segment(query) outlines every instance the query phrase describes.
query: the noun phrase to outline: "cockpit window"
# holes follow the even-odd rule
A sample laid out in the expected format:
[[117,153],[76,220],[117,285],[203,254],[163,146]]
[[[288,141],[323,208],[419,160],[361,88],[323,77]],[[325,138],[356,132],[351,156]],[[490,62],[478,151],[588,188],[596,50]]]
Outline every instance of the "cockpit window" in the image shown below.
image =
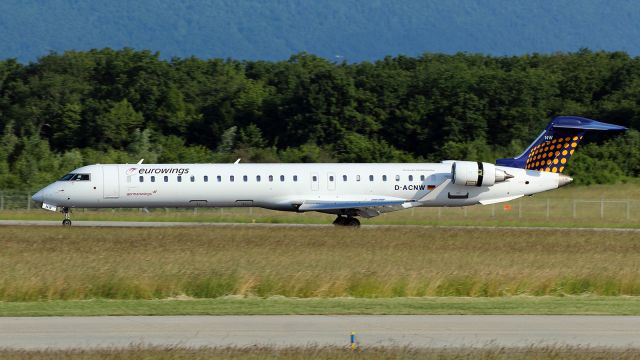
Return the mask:
[[75,181],[89,181],[90,179],[90,175],[88,174],[77,174],[70,180]]
[[71,173],[64,175],[61,179],[60,177],[59,181],[90,181],[90,174],[77,174]]
[[74,177],[77,174],[69,173],[71,174],[67,174],[63,176],[63,177],[58,180],[60,181],[67,181]]

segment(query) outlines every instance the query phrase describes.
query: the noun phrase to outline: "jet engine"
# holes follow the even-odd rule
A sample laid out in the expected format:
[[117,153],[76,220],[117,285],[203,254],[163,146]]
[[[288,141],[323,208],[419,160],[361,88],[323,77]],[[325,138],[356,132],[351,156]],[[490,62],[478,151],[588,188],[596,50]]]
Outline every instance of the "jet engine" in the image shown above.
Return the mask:
[[493,164],[481,162],[461,161],[455,161],[452,166],[452,180],[454,184],[469,186],[475,186],[479,187],[484,186],[491,186],[498,182],[502,182],[510,178],[514,177],[502,170],[496,169],[495,165]]

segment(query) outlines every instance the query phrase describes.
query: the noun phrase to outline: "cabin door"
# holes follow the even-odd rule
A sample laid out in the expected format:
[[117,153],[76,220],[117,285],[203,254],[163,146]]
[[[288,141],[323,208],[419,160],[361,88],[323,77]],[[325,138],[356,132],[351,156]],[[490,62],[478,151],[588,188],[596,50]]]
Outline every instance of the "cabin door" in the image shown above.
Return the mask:
[[120,187],[119,182],[119,176],[118,165],[102,165],[103,175],[103,198],[119,198],[119,191]]

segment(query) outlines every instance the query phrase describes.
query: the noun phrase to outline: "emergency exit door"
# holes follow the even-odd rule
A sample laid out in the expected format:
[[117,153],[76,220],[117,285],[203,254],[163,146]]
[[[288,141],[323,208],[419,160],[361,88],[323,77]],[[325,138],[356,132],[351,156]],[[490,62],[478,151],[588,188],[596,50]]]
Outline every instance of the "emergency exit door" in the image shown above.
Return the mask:
[[336,188],[336,182],[334,173],[330,173],[332,172],[328,173],[327,174],[327,190],[332,191],[334,191]]

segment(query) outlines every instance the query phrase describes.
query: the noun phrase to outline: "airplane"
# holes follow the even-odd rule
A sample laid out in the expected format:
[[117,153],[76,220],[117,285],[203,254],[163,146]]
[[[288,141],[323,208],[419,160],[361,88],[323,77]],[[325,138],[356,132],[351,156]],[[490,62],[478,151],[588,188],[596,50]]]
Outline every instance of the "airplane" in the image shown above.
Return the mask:
[[274,210],[300,212],[314,211],[336,215],[334,225],[357,227],[361,224],[357,217],[370,218],[389,212],[418,207],[454,207],[500,203],[558,188],[570,183],[573,179],[562,172],[587,131],[623,131],[628,128],[575,116],[558,116],[553,119],[529,147],[521,154],[513,158],[499,159],[493,164],[484,162],[449,160],[438,163],[316,163],[260,164],[236,162],[232,164],[143,164],[142,160],[136,164],[96,164],[77,168],[34,194],[32,199],[44,209],[63,212],[64,216],[63,225],[71,226],[69,210],[75,208],[259,207]]

